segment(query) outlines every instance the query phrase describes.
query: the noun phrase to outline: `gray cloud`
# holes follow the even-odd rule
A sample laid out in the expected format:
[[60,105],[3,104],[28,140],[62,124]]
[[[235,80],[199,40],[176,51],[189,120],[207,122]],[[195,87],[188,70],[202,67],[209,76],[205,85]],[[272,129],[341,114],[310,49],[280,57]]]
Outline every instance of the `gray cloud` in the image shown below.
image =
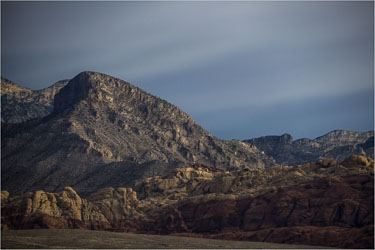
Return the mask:
[[[204,114],[223,112],[221,117],[216,116],[216,124],[219,128],[228,115],[224,110],[248,110],[259,109],[258,113],[252,113],[254,120],[264,111],[275,105],[293,104],[303,106],[315,99],[332,100],[332,107],[336,105],[340,97],[373,91],[373,2],[28,2],[2,2],[2,75],[31,88],[46,87],[57,80],[72,77],[82,70],[93,70],[107,73],[131,82],[180,106],[200,122],[206,123]],[[242,134],[244,138],[259,134],[252,131],[252,124],[237,117],[237,123],[243,122]],[[373,108],[363,104],[353,105],[368,115],[367,124],[373,124]],[[346,103],[348,125],[355,111]],[[330,129],[335,129],[342,125],[342,119],[337,119]],[[220,132],[219,137],[230,137],[230,132]],[[319,114],[316,110],[313,116],[319,119]],[[286,123],[281,129],[288,130]],[[312,134],[306,129],[306,136]]]

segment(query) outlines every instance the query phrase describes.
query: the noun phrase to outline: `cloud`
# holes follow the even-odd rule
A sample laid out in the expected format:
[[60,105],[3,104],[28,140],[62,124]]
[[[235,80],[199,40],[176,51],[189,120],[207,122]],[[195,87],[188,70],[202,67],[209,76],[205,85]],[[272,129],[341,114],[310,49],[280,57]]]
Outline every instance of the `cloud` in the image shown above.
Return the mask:
[[[95,2],[67,3],[61,2],[23,4],[8,15],[12,25],[5,25],[5,55],[20,57],[27,55],[31,57],[50,58],[51,62],[58,57],[62,62],[60,67],[52,70],[60,70],[65,67],[70,70],[84,66],[89,68],[102,69],[118,72],[122,71],[131,78],[140,78],[151,77],[176,71],[181,71],[217,61],[239,51],[251,51],[266,50],[273,47],[286,48],[302,47],[307,49],[320,44],[334,43],[363,37],[363,19],[369,16],[354,12],[339,6],[351,4],[323,3],[299,3],[239,2],[235,3],[185,2],[134,3],[128,2],[107,3]],[[23,27],[22,32],[16,30]],[[56,51],[60,52],[55,57]]]
[[[174,2],[95,2],[2,2],[2,73],[8,78],[31,88],[43,88],[58,80],[72,77],[83,70],[93,70],[103,72],[134,83],[149,92],[159,96],[181,107],[195,118],[212,113],[222,112],[223,120],[234,110],[265,110],[270,107],[292,102],[296,105],[321,98],[336,100],[351,93],[373,91],[373,28],[373,2]],[[372,114],[369,108],[364,111],[371,118]],[[348,110],[348,118],[352,115]],[[217,124],[223,121],[215,120]]]

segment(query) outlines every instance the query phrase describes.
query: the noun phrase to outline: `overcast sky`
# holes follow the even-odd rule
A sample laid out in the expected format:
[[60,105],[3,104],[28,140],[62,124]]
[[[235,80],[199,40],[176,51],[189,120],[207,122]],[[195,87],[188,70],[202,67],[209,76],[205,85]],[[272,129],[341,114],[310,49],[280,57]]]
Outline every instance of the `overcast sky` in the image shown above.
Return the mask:
[[374,2],[7,2],[1,1],[1,64],[2,76],[20,85],[34,89],[46,88],[58,80],[71,78],[82,71],[90,70],[109,74],[127,81],[180,107],[214,136],[225,139],[244,139],[266,135],[278,135],[289,132],[295,138],[307,137],[314,138],[335,129],[365,131],[373,129],[374,111],[374,68],[373,34]]

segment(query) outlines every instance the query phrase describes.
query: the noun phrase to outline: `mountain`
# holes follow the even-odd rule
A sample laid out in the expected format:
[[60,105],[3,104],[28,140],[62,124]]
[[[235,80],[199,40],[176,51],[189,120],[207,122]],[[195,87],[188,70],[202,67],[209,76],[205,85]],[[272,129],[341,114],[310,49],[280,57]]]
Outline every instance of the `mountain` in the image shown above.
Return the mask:
[[43,117],[49,114],[53,111],[53,102],[55,94],[59,92],[59,90],[67,84],[69,80],[63,80],[58,82],[47,88],[40,90],[34,91],[30,89],[21,87],[10,81],[4,78],[1,78],[1,123],[18,123],[26,121],[34,118]]
[[256,168],[262,169],[276,164],[273,159],[246,143],[234,140],[226,141],[215,138],[200,126],[179,108],[124,81],[104,74],[93,72],[82,72],[72,79],[55,95],[53,112],[46,116],[15,124],[6,123],[2,125],[2,188],[16,194],[41,189],[48,191],[54,191],[65,186],[71,186],[84,196],[104,187],[130,187],[140,178],[163,174],[174,168],[199,163],[210,165],[223,169]]
[[309,162],[313,162],[322,158],[333,158],[336,160],[340,161],[354,154],[364,155],[374,159],[374,131],[364,132],[357,132],[341,130],[336,130],[313,140],[305,138],[296,140],[293,140],[292,136],[288,134],[284,134],[280,136],[265,136],[242,141],[254,146],[255,146],[260,150],[273,157],[279,165],[296,165]]
[[[313,140],[303,139],[295,140],[289,135],[260,137],[242,142],[236,140],[226,141],[217,139],[201,127],[179,108],[122,80],[96,72],[83,72],[67,82],[61,82],[39,92],[22,88],[6,80],[2,79],[1,176],[2,185],[1,200],[1,221],[3,229],[50,228],[73,228],[193,236],[222,239],[262,241],[282,243],[317,245],[345,248],[374,248],[374,160],[365,156],[373,157],[374,132],[362,133],[338,130]],[[272,156],[281,164],[298,166],[278,166]],[[336,159],[319,159],[328,156]]]
[[133,188],[104,188],[82,199],[74,189],[66,187],[54,193],[42,191],[29,192],[19,196],[10,195],[4,189],[1,196],[2,212],[2,228],[16,229],[39,228],[69,228],[94,229],[143,233],[169,234],[223,239],[318,245],[343,248],[374,248],[374,191],[373,160],[362,156],[352,156],[339,163],[331,159],[320,160],[315,163],[308,163],[297,167],[277,166],[264,169],[240,169],[230,172],[210,166],[196,164],[189,167],[177,168],[165,175],[139,180]]

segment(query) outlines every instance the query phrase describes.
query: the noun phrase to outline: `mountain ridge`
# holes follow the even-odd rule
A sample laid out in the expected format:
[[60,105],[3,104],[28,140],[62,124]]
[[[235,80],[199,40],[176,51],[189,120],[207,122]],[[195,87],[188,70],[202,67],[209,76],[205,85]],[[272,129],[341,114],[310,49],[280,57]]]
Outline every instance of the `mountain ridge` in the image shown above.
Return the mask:
[[333,158],[336,160],[340,161],[354,154],[364,155],[374,159],[374,131],[360,132],[344,130],[334,130],[314,139],[304,138],[293,140],[293,137],[287,133],[280,136],[275,135],[271,136],[264,136],[242,141],[257,147],[260,150],[273,157],[279,165],[296,165],[309,162],[313,162],[321,158]]
[[95,72],[81,72],[56,94],[54,111],[47,116],[19,124],[8,124],[2,127],[2,184],[12,192],[21,192],[42,188],[52,191],[63,186],[69,185],[87,194],[110,184],[116,186],[133,185],[136,179],[166,172],[173,168],[198,162],[225,169],[248,168],[262,168],[274,165],[274,160],[248,144],[238,141],[225,141],[217,139],[201,127],[181,109],[130,84],[117,78]]
[[[63,86],[43,99],[48,101],[48,112],[38,114],[34,117],[25,116],[26,120],[18,123],[2,122],[1,181],[2,228],[18,229],[31,228],[72,228],[123,231],[160,234],[169,234],[228,239],[297,243],[351,248],[358,247],[373,248],[374,243],[373,228],[373,189],[374,161],[370,158],[374,145],[373,132],[364,133],[336,130],[312,140],[304,139],[293,140],[292,135],[267,136],[241,142],[236,140],[227,141],[218,139],[205,130],[181,109],[126,82],[102,73],[86,71],[79,74]],[[10,110],[11,103],[22,103],[33,99],[23,99],[23,94],[7,95],[4,100],[15,98],[14,102],[5,102],[6,110]],[[279,166],[269,154],[274,154],[277,162],[294,161],[293,166]],[[340,158],[352,153],[359,153],[343,160],[324,159],[320,157]],[[12,85],[17,94],[25,91]],[[33,91],[26,89],[27,96],[33,95]],[[311,163],[295,163],[309,160]],[[22,118],[22,113],[13,113]]]
[[[228,141],[218,139],[202,128],[187,114],[173,104],[154,96],[123,80],[97,72],[85,71],[80,73],[59,89],[53,99],[54,109],[48,113],[25,122],[14,124],[4,123],[2,127],[2,182],[12,192],[23,192],[32,189],[46,189],[50,192],[69,184],[85,195],[111,184],[115,186],[134,185],[137,179],[165,173],[176,167],[198,163],[215,166],[227,170],[242,168],[265,168],[275,165],[274,157],[278,164],[291,165],[315,161],[322,157],[332,157],[339,161],[352,154],[360,154],[373,157],[371,138],[366,141],[356,132],[336,130],[319,137],[314,140],[306,139],[294,140],[288,133],[281,136],[267,136],[241,142],[236,140]],[[345,138],[338,142],[328,143],[329,139],[339,137]],[[13,176],[22,175],[19,181]]]
[[2,108],[1,113],[1,123],[18,123],[27,121],[36,118],[43,117],[51,113],[53,109],[53,103],[55,94],[68,83],[68,80],[61,80],[46,88],[39,90],[33,90],[19,86],[13,82],[5,78],[1,77],[1,104]]

